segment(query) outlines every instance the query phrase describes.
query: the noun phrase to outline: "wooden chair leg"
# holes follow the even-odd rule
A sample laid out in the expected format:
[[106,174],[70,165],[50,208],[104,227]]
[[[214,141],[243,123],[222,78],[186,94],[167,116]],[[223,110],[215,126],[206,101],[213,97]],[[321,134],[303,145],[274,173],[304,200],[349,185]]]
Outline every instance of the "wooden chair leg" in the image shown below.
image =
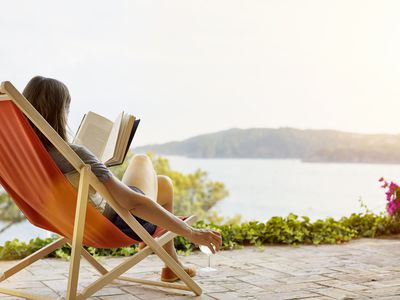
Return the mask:
[[108,270],[97,261],[86,249],[82,248],[82,255],[98,272],[103,275],[109,272],[108,271]]
[[139,252],[108,272],[82,290],[80,295],[78,299],[85,299],[89,297],[106,285],[110,283],[114,280],[119,276],[124,273],[152,253],[151,249],[147,249]]
[[80,177],[76,210],[75,215],[74,228],[72,244],[72,249],[69,272],[68,280],[67,293],[67,299],[76,299],[79,274],[80,262],[84,229],[85,222],[89,188],[89,178],[88,176],[90,168],[88,166],[84,166],[80,172]]
[[[136,279],[131,279],[127,277],[118,277],[130,269],[145,258],[155,250],[147,246],[145,248],[116,267],[108,272],[81,291],[78,299],[84,299],[91,296],[100,289],[111,282],[116,279],[138,282]],[[155,240],[151,238],[152,242],[159,246],[165,253],[161,255],[157,254],[168,266],[172,265],[167,263],[165,257],[167,257],[175,263],[177,268],[174,270],[179,269],[181,274],[176,273],[184,282],[186,286],[181,285],[177,286],[173,285],[168,285],[169,288],[175,288],[183,290],[192,290],[196,295],[200,295],[202,291],[195,281],[165,252],[165,250],[161,247],[176,236],[176,234],[172,232],[168,232]],[[162,283],[150,281],[145,282],[143,280],[141,283],[157,286],[163,285],[161,286],[168,287]],[[184,220],[190,224],[195,221],[195,217]],[[97,260],[95,264],[99,264]],[[182,276],[182,272],[185,274]],[[181,277],[185,279],[184,281]]]

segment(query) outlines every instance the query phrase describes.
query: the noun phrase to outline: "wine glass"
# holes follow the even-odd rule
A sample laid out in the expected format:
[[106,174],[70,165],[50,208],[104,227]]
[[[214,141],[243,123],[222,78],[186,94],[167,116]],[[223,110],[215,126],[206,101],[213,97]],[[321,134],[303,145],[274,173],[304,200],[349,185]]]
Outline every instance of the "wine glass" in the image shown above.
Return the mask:
[[211,267],[211,256],[212,252],[211,251],[207,246],[201,245],[199,247],[200,251],[207,255],[208,257],[208,267],[201,268],[200,271],[206,272],[210,272],[217,271],[217,269]]

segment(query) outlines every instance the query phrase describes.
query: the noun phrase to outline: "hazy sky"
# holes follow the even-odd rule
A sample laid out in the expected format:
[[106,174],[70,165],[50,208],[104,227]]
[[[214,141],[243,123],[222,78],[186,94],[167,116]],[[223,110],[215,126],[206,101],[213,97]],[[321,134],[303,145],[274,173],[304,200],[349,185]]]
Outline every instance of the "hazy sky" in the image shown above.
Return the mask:
[[350,131],[400,133],[400,1],[337,1],[234,0],[94,1],[16,1],[2,1],[0,22],[1,44],[0,80],[10,80],[21,90],[32,76],[39,75],[57,78],[68,85],[73,99],[70,116],[70,126],[75,131],[83,114],[89,109],[113,119],[122,109],[140,117],[142,121],[134,145],[180,140],[194,135],[231,128],[270,127],[326,128]]

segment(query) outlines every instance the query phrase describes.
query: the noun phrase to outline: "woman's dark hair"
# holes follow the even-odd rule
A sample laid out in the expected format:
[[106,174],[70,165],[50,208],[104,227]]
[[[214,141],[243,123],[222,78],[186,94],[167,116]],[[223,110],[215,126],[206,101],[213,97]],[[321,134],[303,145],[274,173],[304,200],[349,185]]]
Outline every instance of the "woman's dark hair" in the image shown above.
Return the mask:
[[[25,97],[65,141],[68,141],[67,136],[67,115],[68,115],[71,98],[67,87],[61,82],[55,79],[42,77],[43,76],[36,76],[29,81],[22,93]],[[45,147],[51,146],[50,142],[34,125],[33,128]]]

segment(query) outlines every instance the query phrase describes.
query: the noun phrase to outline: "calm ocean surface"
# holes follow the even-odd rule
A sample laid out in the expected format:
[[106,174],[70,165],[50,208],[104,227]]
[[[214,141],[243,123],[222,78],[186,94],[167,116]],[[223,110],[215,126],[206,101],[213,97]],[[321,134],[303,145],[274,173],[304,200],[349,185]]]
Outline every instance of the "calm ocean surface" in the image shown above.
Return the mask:
[[[314,220],[318,218],[333,217],[337,218],[361,211],[359,198],[374,212],[379,212],[384,210],[386,202],[384,192],[380,187],[378,180],[381,176],[395,181],[400,173],[400,165],[360,164],[312,163],[303,163],[298,160],[239,159],[196,159],[174,156],[167,156],[173,169],[186,173],[194,171],[199,168],[208,172],[210,179],[224,182],[230,193],[229,197],[221,201],[216,208],[221,216],[230,217],[238,214],[242,214],[242,220],[255,220],[264,221],[275,215],[285,216],[292,212],[299,215],[307,215]],[[25,240],[38,236],[47,237],[47,233],[35,228],[28,223],[24,222],[13,227],[0,235],[0,244],[7,240],[14,238]]]

